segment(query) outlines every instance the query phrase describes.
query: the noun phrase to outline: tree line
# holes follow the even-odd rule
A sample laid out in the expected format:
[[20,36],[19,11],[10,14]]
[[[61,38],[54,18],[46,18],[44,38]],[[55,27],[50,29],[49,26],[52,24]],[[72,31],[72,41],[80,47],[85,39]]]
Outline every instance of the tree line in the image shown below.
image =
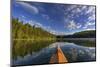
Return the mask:
[[59,35],[55,37],[59,38],[96,38],[96,30],[87,30],[89,31],[85,31],[77,32],[71,35]]
[[24,23],[21,21],[18,20],[20,19],[13,18],[12,21],[12,38],[15,39],[27,39],[40,40],[44,40],[42,39],[47,40],[55,39],[55,35],[52,34],[39,27],[36,27],[34,24],[33,26],[28,23]]

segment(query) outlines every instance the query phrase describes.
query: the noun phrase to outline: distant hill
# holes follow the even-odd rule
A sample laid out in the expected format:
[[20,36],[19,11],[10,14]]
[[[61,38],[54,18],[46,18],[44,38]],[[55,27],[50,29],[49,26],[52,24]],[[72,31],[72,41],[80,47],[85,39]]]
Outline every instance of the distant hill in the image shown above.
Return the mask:
[[95,38],[96,36],[96,30],[89,30],[85,31],[77,32],[72,35],[58,35],[57,38]]

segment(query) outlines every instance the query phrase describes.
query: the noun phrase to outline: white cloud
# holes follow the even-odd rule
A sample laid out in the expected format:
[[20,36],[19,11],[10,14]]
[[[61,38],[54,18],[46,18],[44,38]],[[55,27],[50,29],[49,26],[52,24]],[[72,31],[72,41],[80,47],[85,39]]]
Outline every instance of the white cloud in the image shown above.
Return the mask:
[[89,9],[86,11],[87,14],[95,11],[95,6],[91,6],[87,8]]
[[25,18],[24,14],[23,16],[22,14],[22,18]]
[[95,22],[86,22],[83,27],[85,29],[92,29],[90,28],[88,27],[95,26]]
[[69,28],[71,30],[78,28],[77,27],[76,23],[72,20],[73,21],[71,21],[67,24],[67,28]]
[[[81,5],[73,5],[69,7],[70,11],[74,14],[75,13],[82,13],[83,11],[87,9],[88,8],[84,5],[85,6]],[[73,8],[72,9],[72,7],[73,7]]]
[[85,30],[95,30],[95,28],[88,28]]
[[51,29],[49,32],[56,35],[66,35],[73,34],[73,32],[64,32],[58,31]]
[[25,19],[26,18],[23,14],[22,16],[21,14],[20,19]]
[[35,27],[41,27],[42,29],[43,25],[41,23],[34,21],[30,23],[34,24],[32,25],[35,25]]
[[47,31],[51,33],[51,34],[58,35],[67,35],[72,34],[74,33],[64,32],[58,31],[53,29],[49,26],[43,26],[42,28]]
[[90,6],[86,12],[88,15],[89,13],[88,21],[95,21],[95,8],[96,7],[92,6],[91,7]]
[[35,26],[36,27],[42,27],[44,26],[40,23],[36,23]]
[[64,14],[66,18],[73,19],[75,17],[80,17],[80,15],[85,15],[87,10],[88,10],[88,6],[84,5],[71,5],[67,7],[66,7],[64,11]]
[[67,10],[70,11],[74,9],[77,8],[77,5],[70,5],[69,8],[67,8],[66,12]]
[[65,19],[66,22],[64,24],[66,25],[64,27],[70,30],[79,29],[83,26],[82,25],[81,23],[77,23],[73,21],[75,20],[70,20],[72,21]]
[[[65,12],[67,12],[66,14],[68,15],[65,15],[66,18],[64,18],[64,22],[67,23],[65,24],[66,26],[65,27],[67,27],[69,30],[73,30],[73,29],[80,29],[80,28],[83,28],[83,29],[92,29],[92,27],[95,27],[95,6],[86,6],[86,5],[83,6],[83,5],[75,5],[76,6],[72,5],[68,7],[68,9],[67,8]],[[82,22],[87,22],[85,24],[81,24],[81,22],[76,22],[74,21],[74,17],[80,18],[80,16],[83,16],[83,17],[86,16],[88,18],[84,19],[84,21],[82,21]],[[70,12],[69,14],[67,10],[69,10]],[[85,21],[86,19],[87,21]],[[67,18],[67,19],[66,18]],[[67,24],[67,25],[66,24]],[[94,29],[94,28],[93,29]]]
[[51,33],[52,34],[58,34],[58,32],[50,27],[51,26],[43,26],[42,28],[47,31]]
[[43,28],[42,27],[44,26],[42,24],[36,21],[30,20],[29,21],[25,21],[25,25],[27,23],[38,28],[39,27]]
[[27,18],[23,15],[20,15],[18,19],[19,19],[19,22],[26,22],[25,18]]
[[36,14],[40,12],[39,11],[38,8],[25,2],[16,2],[19,4],[26,10],[29,12]]
[[74,13],[78,13],[82,11],[79,7],[76,7],[76,8],[72,10],[73,15]]
[[86,12],[86,14],[88,14],[89,15],[87,19],[88,21],[84,24],[83,29],[90,30],[96,29],[95,28],[95,22],[96,24],[95,19],[95,6],[92,6],[88,7],[88,8]]
[[88,25],[95,25],[95,22],[88,22],[87,26]]
[[87,6],[84,5],[81,9],[83,10],[87,9]]
[[49,16],[45,14],[41,14],[43,18],[47,19],[48,20],[51,18]]
[[[88,15],[88,17],[92,16],[93,19],[91,20],[95,19],[95,6],[91,6],[83,5],[71,5],[65,8],[65,12],[64,13],[66,17],[70,19],[70,18],[79,17],[81,15]],[[69,12],[70,12],[70,13],[69,14]]]
[[78,29],[82,27],[83,26],[79,23],[78,22],[77,27]]
[[88,17],[88,21],[92,21],[95,20],[95,14],[92,14],[92,15]]

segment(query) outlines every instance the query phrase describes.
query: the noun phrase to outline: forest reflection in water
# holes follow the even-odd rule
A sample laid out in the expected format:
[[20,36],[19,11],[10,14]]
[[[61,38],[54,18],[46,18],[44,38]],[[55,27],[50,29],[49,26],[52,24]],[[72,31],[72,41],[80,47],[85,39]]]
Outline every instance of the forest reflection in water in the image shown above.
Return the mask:
[[43,41],[35,42],[31,40],[15,40],[14,39],[12,48],[13,53],[12,51],[13,59],[13,65],[26,65],[41,64],[49,64],[50,58],[52,55],[53,53],[54,55],[57,45],[59,45],[60,46],[62,50],[65,55],[65,56],[69,61],[70,62],[78,62],[91,61],[95,61],[95,41],[89,42],[91,41],[74,41],[62,42],[46,41],[47,42]]
[[45,41],[47,42],[43,41],[38,41],[40,42],[36,41],[35,42],[32,40],[13,40],[12,53],[13,58],[16,59],[18,55],[19,56],[24,57],[25,55],[35,53],[33,52],[38,52],[39,51],[43,48],[48,46],[52,43],[54,42],[52,41]]

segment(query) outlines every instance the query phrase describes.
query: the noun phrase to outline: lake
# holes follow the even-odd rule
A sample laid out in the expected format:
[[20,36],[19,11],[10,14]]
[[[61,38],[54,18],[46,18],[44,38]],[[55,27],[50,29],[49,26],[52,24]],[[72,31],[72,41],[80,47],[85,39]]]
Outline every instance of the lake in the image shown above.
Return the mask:
[[76,40],[72,41],[73,40],[69,41],[60,41],[56,42],[52,41],[47,41],[35,42],[31,40],[32,41],[28,40],[15,40],[13,41],[12,52],[12,65],[34,65],[45,64],[49,64],[51,56],[55,53],[56,49],[57,46],[59,45],[63,52],[65,56],[68,60],[69,63],[78,62],[82,62],[95,61],[96,59],[95,41],[87,41],[89,40],[84,41],[80,40],[82,41],[79,40],[75,41]]

